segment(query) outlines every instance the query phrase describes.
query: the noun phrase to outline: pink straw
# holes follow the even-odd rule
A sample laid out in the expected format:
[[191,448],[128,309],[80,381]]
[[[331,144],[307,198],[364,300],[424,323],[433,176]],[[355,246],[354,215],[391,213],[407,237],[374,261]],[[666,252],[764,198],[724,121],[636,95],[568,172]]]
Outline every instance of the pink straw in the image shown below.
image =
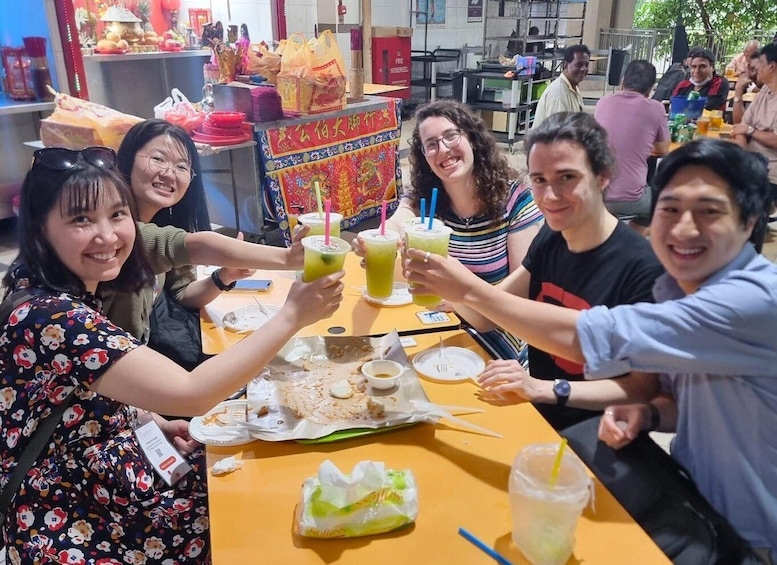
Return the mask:
[[381,214],[381,221],[380,234],[381,236],[385,236],[385,228],[386,218],[387,206],[387,202],[385,199],[382,201]]
[[329,246],[330,242],[330,231],[331,233],[330,225],[331,205],[331,201],[328,197],[324,202],[325,212],[325,245]]

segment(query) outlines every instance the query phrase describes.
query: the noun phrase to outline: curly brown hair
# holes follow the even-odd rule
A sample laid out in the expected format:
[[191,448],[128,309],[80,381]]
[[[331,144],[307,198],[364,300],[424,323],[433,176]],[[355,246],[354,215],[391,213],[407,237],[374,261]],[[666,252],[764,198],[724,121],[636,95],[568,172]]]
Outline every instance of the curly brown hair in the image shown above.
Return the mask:
[[[511,181],[518,178],[518,172],[511,168],[502,152],[498,149],[494,138],[488,131],[480,117],[475,114],[465,105],[452,100],[442,100],[423,105],[416,111],[416,125],[410,141],[411,149],[409,159],[412,190],[406,195],[416,209],[420,207],[420,199],[425,198],[429,202],[433,187],[444,188],[441,180],[432,170],[421,150],[421,143],[419,128],[422,122],[428,118],[438,116],[446,118],[458,128],[469,141],[473,151],[474,160],[473,175],[475,182],[475,195],[478,201],[483,203],[484,209],[480,212],[495,220],[503,215],[510,193]],[[438,190],[437,213],[442,214],[451,210],[451,201],[445,190]]]

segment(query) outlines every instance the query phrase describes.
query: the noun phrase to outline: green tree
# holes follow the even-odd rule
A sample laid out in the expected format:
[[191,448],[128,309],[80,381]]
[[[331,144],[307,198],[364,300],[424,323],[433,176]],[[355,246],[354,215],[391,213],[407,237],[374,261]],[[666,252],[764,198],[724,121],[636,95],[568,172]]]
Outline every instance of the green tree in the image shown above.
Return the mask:
[[674,27],[680,15],[688,30],[689,45],[705,45],[719,54],[730,54],[739,50],[743,42],[749,39],[771,40],[777,27],[777,4],[772,0],[638,0],[635,12],[634,23],[635,28],[661,29]]

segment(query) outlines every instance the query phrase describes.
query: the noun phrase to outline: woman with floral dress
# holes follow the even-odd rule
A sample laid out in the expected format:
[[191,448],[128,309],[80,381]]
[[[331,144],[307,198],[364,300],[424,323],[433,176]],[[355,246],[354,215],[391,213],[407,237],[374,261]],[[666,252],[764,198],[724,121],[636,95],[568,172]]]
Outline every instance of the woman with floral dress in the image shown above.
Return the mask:
[[[334,313],[342,297],[342,272],[311,283],[295,282],[273,324],[248,335],[243,342],[189,372],[139,342],[100,313],[100,295],[103,289],[134,292],[154,281],[139,241],[131,210],[132,194],[120,175],[114,171],[115,154],[108,148],[90,148],[80,151],[52,148],[38,151],[22,188],[19,227],[19,254],[3,281],[9,293],[26,288],[33,296],[17,306],[0,326],[0,487],[5,488],[35,429],[59,403],[70,403],[46,447],[26,475],[8,508],[2,530],[9,563],[208,563],[209,555],[207,500],[203,452],[189,436],[185,421],[167,421],[145,411],[190,415],[201,414],[249,381],[299,328]],[[177,460],[173,468],[155,462],[155,454],[142,439],[148,436]]]

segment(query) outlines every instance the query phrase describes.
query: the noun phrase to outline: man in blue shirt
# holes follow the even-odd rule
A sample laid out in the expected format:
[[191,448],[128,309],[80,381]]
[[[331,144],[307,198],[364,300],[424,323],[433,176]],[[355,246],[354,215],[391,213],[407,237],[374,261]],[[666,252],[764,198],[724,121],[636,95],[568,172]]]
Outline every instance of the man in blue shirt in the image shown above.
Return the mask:
[[[585,364],[586,378],[606,378],[634,371],[660,373],[665,392],[649,404],[613,406],[603,416],[599,437],[615,448],[628,444],[643,430],[677,431],[671,454],[688,469],[700,491],[750,545],[766,556],[777,557],[777,312],[777,266],[757,253],[751,243],[762,238],[769,188],[764,159],[724,141],[706,139],[687,144],[664,159],[654,181],[654,209],[651,224],[651,246],[667,272],[654,284],[656,303],[594,308],[580,311],[522,299],[480,282],[454,260],[409,249],[405,266],[409,281],[417,286],[411,292],[438,294],[447,300],[475,310],[498,325],[546,352]],[[560,193],[575,190],[574,181],[552,187]],[[526,150],[532,151],[530,135]]]

